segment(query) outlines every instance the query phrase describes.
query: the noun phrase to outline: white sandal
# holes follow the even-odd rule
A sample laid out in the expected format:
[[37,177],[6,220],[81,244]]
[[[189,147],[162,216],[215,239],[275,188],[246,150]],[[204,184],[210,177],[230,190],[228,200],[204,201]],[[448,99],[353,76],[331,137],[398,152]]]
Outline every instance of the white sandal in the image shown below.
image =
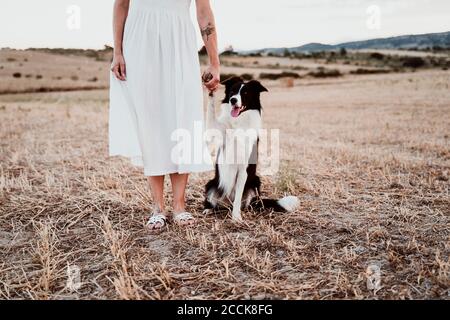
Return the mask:
[[[158,213],[154,213],[150,218],[146,225],[149,230],[152,231],[160,231],[166,227],[167,225],[167,218],[164,214]],[[150,228],[152,227],[150,226],[154,226],[159,223],[160,225],[161,226],[157,228],[155,227]]]
[[188,226],[193,225],[187,222],[191,221],[195,222],[195,218],[193,217],[191,213],[187,212],[181,212],[183,213],[174,214],[173,219],[174,222],[181,226]]

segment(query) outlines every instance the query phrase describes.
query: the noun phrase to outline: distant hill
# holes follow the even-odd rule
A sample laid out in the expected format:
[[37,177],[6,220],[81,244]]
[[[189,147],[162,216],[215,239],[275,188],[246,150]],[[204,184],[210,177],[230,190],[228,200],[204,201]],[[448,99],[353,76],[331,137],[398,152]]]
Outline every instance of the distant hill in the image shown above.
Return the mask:
[[416,35],[409,35],[360,41],[348,42],[335,45],[330,45],[318,43],[311,43],[297,47],[289,48],[268,48],[257,50],[245,51],[239,52],[243,54],[256,54],[254,53],[281,55],[287,51],[294,53],[302,53],[323,51],[338,50],[342,48],[355,50],[360,49],[426,49],[435,47],[450,48],[450,32],[445,32],[441,33],[435,33]]
[[27,51],[41,52],[46,53],[63,55],[68,56],[82,56],[96,59],[98,61],[110,61],[112,58],[113,48],[105,44],[104,49],[99,50],[91,49],[84,49],[62,48],[28,48]]

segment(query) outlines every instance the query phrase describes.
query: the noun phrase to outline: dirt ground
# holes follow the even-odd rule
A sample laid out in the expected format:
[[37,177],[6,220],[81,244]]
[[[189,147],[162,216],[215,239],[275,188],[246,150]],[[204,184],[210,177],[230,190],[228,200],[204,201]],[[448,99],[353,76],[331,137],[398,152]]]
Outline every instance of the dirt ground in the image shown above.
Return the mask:
[[[0,95],[0,299],[342,299],[448,299],[450,295],[450,182],[450,75],[448,71],[429,70],[411,73],[347,76],[337,79],[300,79],[290,88],[278,81],[264,82],[271,91],[263,96],[265,127],[281,129],[281,169],[276,175],[263,177],[263,197],[297,195],[301,200],[300,209],[290,214],[244,212],[246,225],[237,226],[225,215],[202,217],[203,187],[212,174],[192,175],[188,191],[188,208],[197,216],[198,224],[195,228],[185,229],[171,225],[168,231],[156,236],[146,233],[144,226],[149,216],[151,201],[141,170],[133,167],[126,160],[107,157],[108,90]],[[381,287],[370,290],[367,281],[374,266],[381,271]],[[69,281],[68,270],[79,270],[81,283]]]

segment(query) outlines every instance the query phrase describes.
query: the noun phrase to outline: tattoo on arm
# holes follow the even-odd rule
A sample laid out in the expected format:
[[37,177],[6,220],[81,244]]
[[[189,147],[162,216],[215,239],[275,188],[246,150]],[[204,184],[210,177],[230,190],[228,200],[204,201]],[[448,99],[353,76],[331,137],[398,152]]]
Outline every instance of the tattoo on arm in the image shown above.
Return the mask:
[[213,34],[215,32],[215,28],[211,23],[207,23],[209,24],[205,27],[201,29],[201,33],[202,37],[206,37],[206,41],[207,41],[209,40],[209,36]]

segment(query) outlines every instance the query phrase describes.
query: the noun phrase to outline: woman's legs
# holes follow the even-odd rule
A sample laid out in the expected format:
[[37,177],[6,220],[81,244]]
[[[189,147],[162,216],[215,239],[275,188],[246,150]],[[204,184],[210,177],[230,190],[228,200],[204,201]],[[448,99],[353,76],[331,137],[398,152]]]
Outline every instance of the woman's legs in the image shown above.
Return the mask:
[[[171,174],[170,177],[172,186],[173,198],[173,211],[174,215],[185,212],[185,193],[189,175],[187,174],[180,174]],[[154,176],[148,177],[148,181],[151,191],[152,197],[154,204],[154,212],[159,213],[165,214],[164,189],[164,176]],[[179,223],[189,225],[194,224],[194,220],[188,220],[186,221],[182,221]],[[158,223],[150,227],[153,229],[158,229],[162,226]]]
[[[160,214],[160,213],[164,214],[165,209],[164,194],[164,176],[151,176],[147,178],[149,186],[151,191],[152,197],[154,203],[153,212],[156,213]],[[162,227],[159,222],[155,224],[150,226],[151,229],[158,229]]]
[[172,185],[173,199],[173,206],[174,214],[185,212],[185,190],[186,188],[189,175],[187,174],[181,174],[175,173],[177,174],[171,174],[170,177]]
[[[185,212],[185,193],[189,175],[187,174],[180,174],[171,174],[170,177],[172,185],[173,195],[173,205],[174,215]],[[192,220],[187,220],[185,221],[180,221],[180,224],[191,225],[195,222]]]

